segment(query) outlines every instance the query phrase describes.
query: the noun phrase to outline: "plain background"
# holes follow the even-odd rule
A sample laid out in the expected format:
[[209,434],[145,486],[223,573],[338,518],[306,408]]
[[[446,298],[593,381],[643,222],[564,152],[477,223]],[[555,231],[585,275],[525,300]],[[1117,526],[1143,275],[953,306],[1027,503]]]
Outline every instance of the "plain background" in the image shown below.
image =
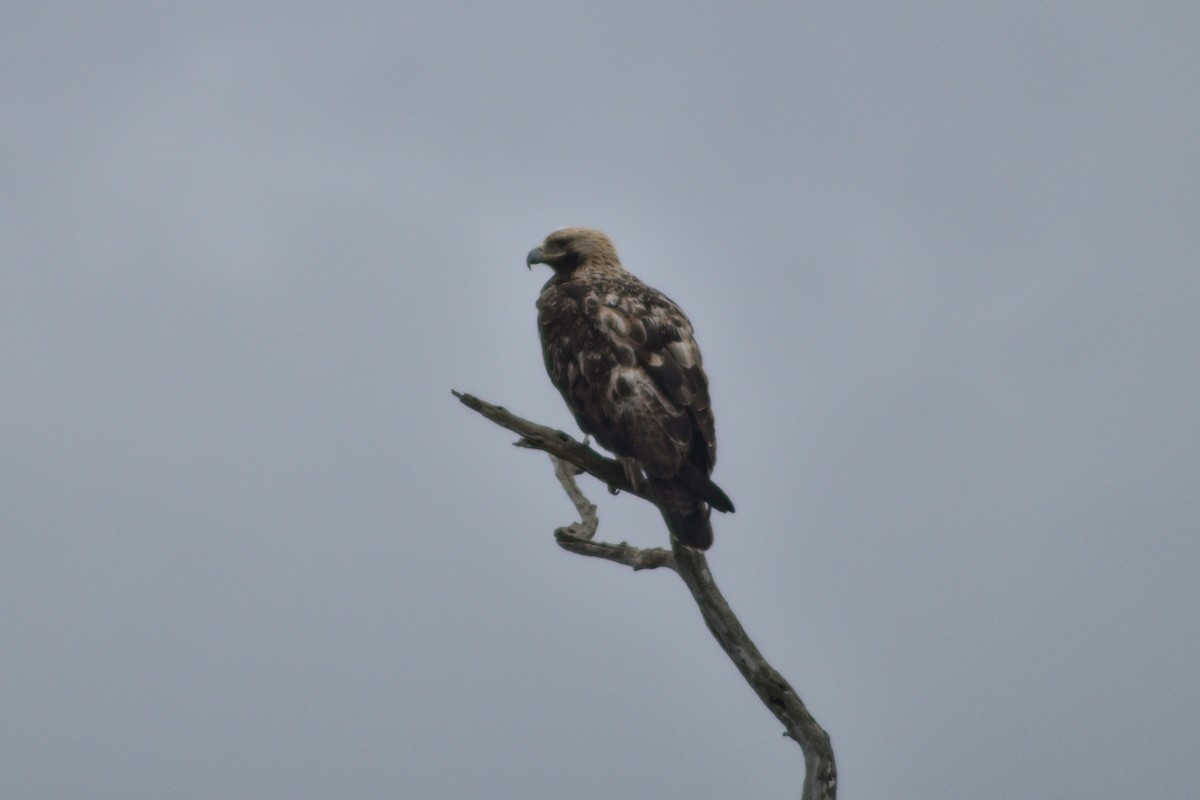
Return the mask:
[[[721,444],[716,476],[739,510],[718,518],[711,567],[753,636],[834,737],[843,798],[1200,797],[1200,313],[1200,7],[1193,2],[827,3],[250,3],[10,3],[0,30],[0,334],[0,692],[0,795],[9,798],[671,798],[798,797],[801,756],[712,641],[679,580],[564,554],[550,534],[574,515],[543,457],[456,403],[449,389],[470,391],[543,423],[575,429],[541,365],[532,304],[548,272],[527,272],[523,255],[553,228],[574,223],[607,229],[630,269],[686,308],[706,354]],[[655,546],[666,539],[652,508],[588,482],[605,538]]]

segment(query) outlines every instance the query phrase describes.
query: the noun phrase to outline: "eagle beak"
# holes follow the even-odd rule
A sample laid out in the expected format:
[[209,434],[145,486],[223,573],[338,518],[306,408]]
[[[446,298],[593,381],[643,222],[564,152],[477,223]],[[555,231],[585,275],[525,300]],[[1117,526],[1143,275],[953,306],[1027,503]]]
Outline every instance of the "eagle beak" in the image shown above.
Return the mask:
[[542,251],[540,247],[536,247],[528,253],[526,261],[527,263],[527,269],[531,269],[533,264],[545,263],[542,256]]

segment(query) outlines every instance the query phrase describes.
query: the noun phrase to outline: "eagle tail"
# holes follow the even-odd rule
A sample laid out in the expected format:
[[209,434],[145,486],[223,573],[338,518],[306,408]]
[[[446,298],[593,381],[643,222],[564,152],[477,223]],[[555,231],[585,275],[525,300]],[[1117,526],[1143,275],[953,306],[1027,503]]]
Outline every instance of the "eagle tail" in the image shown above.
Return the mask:
[[674,480],[684,489],[695,497],[703,500],[716,510],[725,513],[734,511],[734,506],[731,500],[719,486],[704,472],[690,463],[685,463]]
[[671,533],[683,544],[701,550],[707,550],[713,544],[713,530],[709,519],[710,509],[706,503],[697,499],[687,488],[673,481],[650,478],[649,482],[667,526]]
[[733,512],[735,510],[732,502],[722,489],[709,478],[706,482],[704,497],[711,507],[723,513]]

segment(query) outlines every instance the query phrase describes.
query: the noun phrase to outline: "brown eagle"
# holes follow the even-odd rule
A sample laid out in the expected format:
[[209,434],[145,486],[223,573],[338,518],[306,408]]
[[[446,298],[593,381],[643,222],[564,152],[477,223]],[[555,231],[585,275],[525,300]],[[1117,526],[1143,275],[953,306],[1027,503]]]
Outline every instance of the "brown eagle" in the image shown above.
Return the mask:
[[710,478],[716,460],[716,437],[706,378],[690,321],[674,302],[624,269],[609,237],[599,230],[572,227],[556,230],[527,255],[527,265],[546,264],[554,270],[537,300],[538,323],[546,369],[582,429],[621,460],[632,482],[639,485],[642,472],[672,534],[685,545],[704,550],[714,542],[709,508],[732,513],[734,504]]

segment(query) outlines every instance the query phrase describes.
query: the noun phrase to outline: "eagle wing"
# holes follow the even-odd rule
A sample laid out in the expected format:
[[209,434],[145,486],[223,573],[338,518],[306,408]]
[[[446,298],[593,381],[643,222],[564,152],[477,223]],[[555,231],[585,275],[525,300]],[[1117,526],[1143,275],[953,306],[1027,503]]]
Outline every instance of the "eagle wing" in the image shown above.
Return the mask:
[[670,299],[627,273],[618,277],[548,284],[539,301],[539,319],[547,371],[583,429],[619,456],[636,458],[650,477],[671,480],[721,510],[732,510],[732,504],[709,479],[716,457],[716,438],[707,380],[689,319]]

